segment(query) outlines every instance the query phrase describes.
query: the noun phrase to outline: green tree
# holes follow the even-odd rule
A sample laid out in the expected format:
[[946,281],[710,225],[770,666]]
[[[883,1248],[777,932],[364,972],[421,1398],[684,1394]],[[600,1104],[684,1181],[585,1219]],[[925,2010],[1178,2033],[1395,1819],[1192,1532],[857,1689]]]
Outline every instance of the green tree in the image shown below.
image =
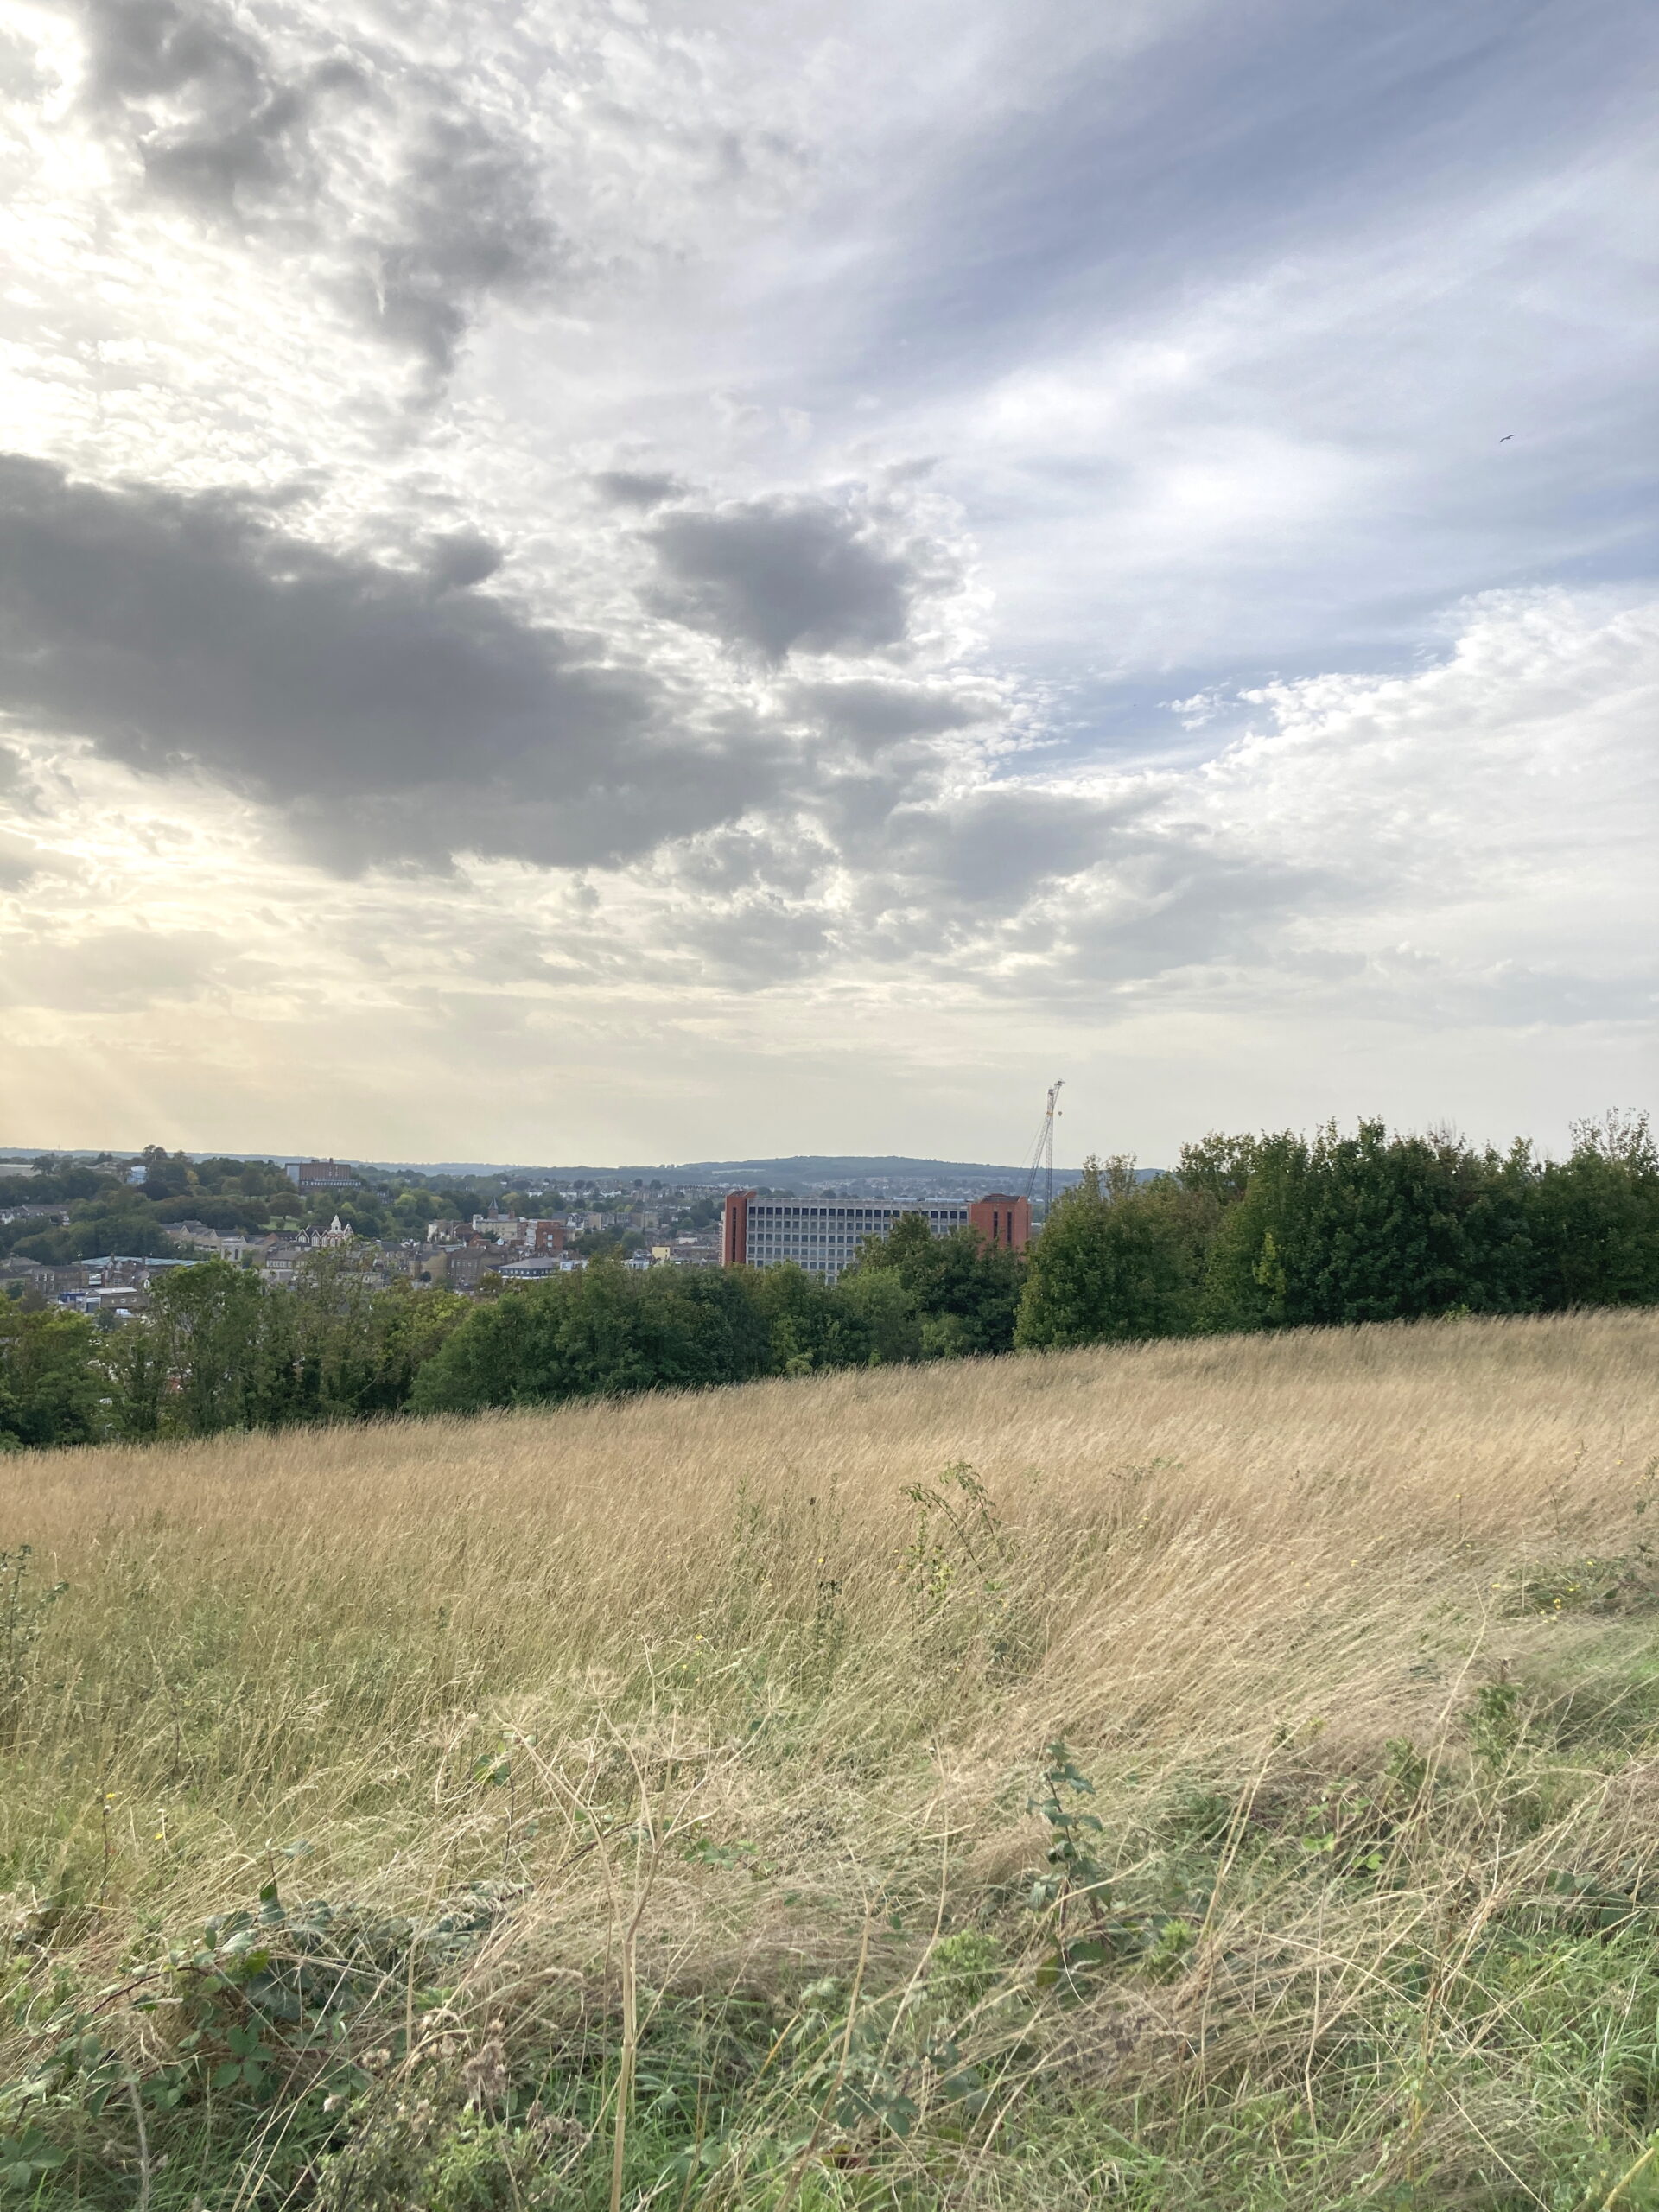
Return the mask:
[[1244,1192],[1223,1214],[1208,1255],[1200,1310],[1202,1325],[1220,1332],[1249,1331],[1285,1325],[1292,1317],[1292,1274],[1303,1267],[1306,1215],[1305,1186],[1310,1173],[1309,1149],[1304,1138],[1287,1131],[1255,1139]]
[[1139,1185],[1130,1160],[1111,1160],[1104,1170],[1090,1157],[1078,1184],[1058,1198],[1031,1249],[1015,1338],[1021,1347],[1054,1347],[1131,1340],[1185,1333],[1196,1325],[1202,1251],[1203,1194],[1194,1202],[1172,1178]]
[[465,1413],[523,1402],[538,1402],[569,1395],[559,1356],[559,1334],[566,1297],[563,1279],[520,1288],[487,1303],[476,1305],[435,1354],[420,1367],[414,1378],[409,1406],[416,1414]]
[[1237,1136],[1212,1131],[1201,1139],[1181,1146],[1176,1179],[1190,1192],[1208,1194],[1219,1211],[1238,1202],[1247,1192],[1263,1140],[1251,1135]]
[[798,1375],[838,1367],[868,1364],[878,1344],[869,1307],[791,1262],[753,1272],[754,1291],[768,1325],[772,1372]]
[[1659,1157],[1646,1115],[1612,1115],[1575,1125],[1573,1152],[1565,1162],[1545,1165],[1535,1176],[1529,1207],[1540,1302],[1552,1307],[1659,1303]]
[[5,1449],[84,1443],[99,1433],[103,1426],[99,1371],[95,1361],[96,1332],[85,1317],[55,1309],[29,1311],[10,1299],[0,1300],[0,1441]]
[[935,1237],[923,1213],[903,1214],[885,1236],[864,1241],[855,1267],[844,1280],[848,1286],[880,1273],[896,1280],[908,1297],[918,1319],[918,1357],[957,1357],[1002,1351],[1012,1348],[1024,1276],[1023,1255],[990,1243],[969,1226]]
[[709,1268],[684,1271],[653,1268],[645,1281],[677,1281],[680,1294],[696,1317],[696,1330],[710,1366],[710,1380],[743,1382],[773,1372],[769,1327],[757,1286],[750,1271]]
[[416,1412],[464,1411],[486,1407],[623,1395],[654,1388],[700,1388],[771,1370],[771,1319],[760,1295],[758,1278],[662,1268],[631,1272],[615,1260],[601,1260],[579,1273],[505,1290],[493,1301],[475,1306],[415,1376],[410,1403]]
[[118,1404],[124,1430],[133,1435],[160,1433],[207,1435],[221,1430],[276,1426],[294,1417],[296,1410],[296,1357],[291,1294],[269,1289],[251,1273],[216,1260],[168,1272],[153,1281],[148,1310],[127,1326],[148,1333],[150,1348],[141,1361],[134,1347],[117,1374],[132,1395]]
[[40,1230],[19,1238],[13,1249],[22,1255],[59,1267],[78,1259],[117,1253],[131,1255],[167,1256],[176,1249],[152,1207],[141,1192],[116,1190],[73,1206],[67,1228]]
[[886,1365],[912,1363],[924,1357],[924,1324],[914,1297],[894,1269],[860,1264],[843,1273],[835,1288],[836,1301],[853,1320],[868,1347],[865,1356],[870,1363]]
[[1352,1138],[1323,1130],[1314,1147],[1305,1235],[1309,1263],[1300,1285],[1305,1319],[1330,1325],[1422,1317],[1468,1303],[1473,1284],[1459,1201],[1454,1153],[1441,1153],[1423,1138],[1389,1138],[1381,1122],[1363,1122]]
[[137,1441],[152,1439],[161,1433],[170,1388],[170,1373],[163,1343],[146,1315],[134,1318],[106,1336],[100,1347],[101,1361],[111,1401],[112,1427],[124,1439]]
[[1328,1125],[1311,1144],[1290,1131],[1255,1139],[1245,1193],[1222,1214],[1208,1259],[1203,1309],[1205,1326],[1226,1330],[1342,1325],[1428,1316],[1454,1310],[1516,1312],[1537,1305],[1535,1239],[1529,1212],[1531,1169],[1525,1147],[1504,1155],[1476,1152],[1454,1139],[1389,1135],[1381,1121],[1366,1121],[1350,1136]]
[[291,1300],[296,1412],[302,1418],[336,1420],[393,1409],[407,1393],[388,1384],[385,1297],[369,1284],[366,1258],[349,1249],[326,1248],[308,1253],[301,1262]]

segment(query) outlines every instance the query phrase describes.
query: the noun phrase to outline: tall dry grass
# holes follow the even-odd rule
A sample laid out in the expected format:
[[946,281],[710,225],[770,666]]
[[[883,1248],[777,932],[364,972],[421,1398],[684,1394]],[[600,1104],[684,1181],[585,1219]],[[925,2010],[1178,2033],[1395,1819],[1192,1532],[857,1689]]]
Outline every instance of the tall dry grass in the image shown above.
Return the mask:
[[[496,1961],[489,2005],[628,1928],[668,1973],[734,1972],[731,1959],[845,1953],[878,1899],[904,1925],[947,1923],[1040,1855],[1028,1788],[1044,1743],[1063,1734],[1100,1788],[1108,1853],[1127,1879],[1150,1862],[1159,1811],[1208,1789],[1230,1808],[1223,1857],[1279,1804],[1311,1804],[1407,1739],[1428,1768],[1463,1760],[1479,1691],[1543,1660],[1585,1710],[1624,1695],[1632,1628],[1576,1600],[1641,1559],[1659,1435],[1659,1316],[1627,1313],[1191,1342],[830,1376],[537,1413],[20,1458],[0,1474],[0,1545],[31,1544],[41,1580],[67,1581],[11,1685],[0,1867],[19,1916],[57,1899],[59,1943],[93,1976],[254,1886],[302,1838],[306,1887],[412,1905],[479,1878],[506,1878],[533,1902]],[[1262,1904],[1210,1908],[1203,1974],[1158,2003],[1160,2049],[1222,2048],[1222,1986],[1248,1953],[1257,1989],[1300,1992],[1244,2007],[1262,2069],[1319,2049],[1382,1961],[1446,1910],[1427,1863],[1386,1897],[1273,1929]],[[1574,1852],[1641,1871],[1656,1839],[1651,1791],[1625,1777],[1571,1790],[1484,1874],[1461,1929]],[[616,1884],[639,1875],[587,1843],[645,1802],[677,1840],[620,1918]],[[728,1851],[712,1873],[683,1847],[697,1836]]]
[[[349,1826],[334,1848],[384,1863],[390,1839],[416,1851],[461,1754],[505,1726],[559,1730],[597,1712],[697,1714],[715,1730],[787,1708],[797,1787],[817,1767],[896,1763],[925,1795],[941,1759],[976,1793],[1058,1730],[1098,1751],[1248,1764],[1272,1737],[1319,1722],[1339,1743],[1427,1726],[1445,1693],[1440,1672],[1414,1671],[1426,1625],[1456,1610],[1461,1642],[1497,1661],[1508,1633],[1491,1586],[1529,1559],[1624,1548],[1647,1459],[1659,1446],[1659,1320],[1641,1313],[1224,1339],[831,1376],[538,1413],[18,1458],[0,1478],[0,1543],[32,1543],[41,1574],[71,1586],[48,1623],[19,1755],[52,1777],[53,1829],[68,1849],[110,1789],[124,1804],[188,1796],[172,1827],[209,1823],[207,1858],[279,1827]],[[939,1665],[940,1630],[904,1560],[921,1513],[906,1491],[963,1461],[977,1471],[1000,1525],[972,1628]],[[44,1847],[33,1789],[7,1790],[0,1850],[12,1867]]]

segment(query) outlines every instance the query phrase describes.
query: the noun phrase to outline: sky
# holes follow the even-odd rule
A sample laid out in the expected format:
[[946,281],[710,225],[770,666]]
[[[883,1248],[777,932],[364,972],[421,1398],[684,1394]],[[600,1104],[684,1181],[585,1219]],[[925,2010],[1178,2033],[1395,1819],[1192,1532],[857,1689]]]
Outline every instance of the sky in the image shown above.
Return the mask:
[[1573,1117],[1656,1104],[1658,335],[1659,15],[1640,0],[0,0],[0,1144],[213,1146],[378,1158],[671,1160],[826,1150],[1018,1160],[1055,1077],[1066,1082],[1057,1157],[1124,1152],[1160,1165],[1199,1133],[1357,1117],[1563,1146]]

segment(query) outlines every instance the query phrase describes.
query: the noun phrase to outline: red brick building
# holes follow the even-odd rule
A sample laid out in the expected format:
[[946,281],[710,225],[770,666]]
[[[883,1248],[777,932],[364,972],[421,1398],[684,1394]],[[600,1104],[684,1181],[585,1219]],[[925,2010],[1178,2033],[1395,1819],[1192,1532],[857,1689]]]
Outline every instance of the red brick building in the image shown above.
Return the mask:
[[987,1243],[1016,1250],[1024,1250],[1030,1241],[1031,1217],[1029,1202],[1023,1198],[994,1192],[973,1203],[969,1209],[969,1223]]

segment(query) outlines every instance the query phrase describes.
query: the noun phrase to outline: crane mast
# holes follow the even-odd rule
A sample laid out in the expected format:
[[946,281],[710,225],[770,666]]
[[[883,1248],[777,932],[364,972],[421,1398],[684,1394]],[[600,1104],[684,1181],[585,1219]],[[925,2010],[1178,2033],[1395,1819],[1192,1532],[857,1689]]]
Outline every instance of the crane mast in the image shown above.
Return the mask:
[[1053,1173],[1054,1126],[1058,1097],[1065,1082],[1063,1078],[1055,1081],[1048,1090],[1045,1113],[1032,1154],[1024,1194],[1028,1204],[1032,1198],[1039,1171],[1043,1178],[1043,1209],[1046,1220],[1052,1207]]

